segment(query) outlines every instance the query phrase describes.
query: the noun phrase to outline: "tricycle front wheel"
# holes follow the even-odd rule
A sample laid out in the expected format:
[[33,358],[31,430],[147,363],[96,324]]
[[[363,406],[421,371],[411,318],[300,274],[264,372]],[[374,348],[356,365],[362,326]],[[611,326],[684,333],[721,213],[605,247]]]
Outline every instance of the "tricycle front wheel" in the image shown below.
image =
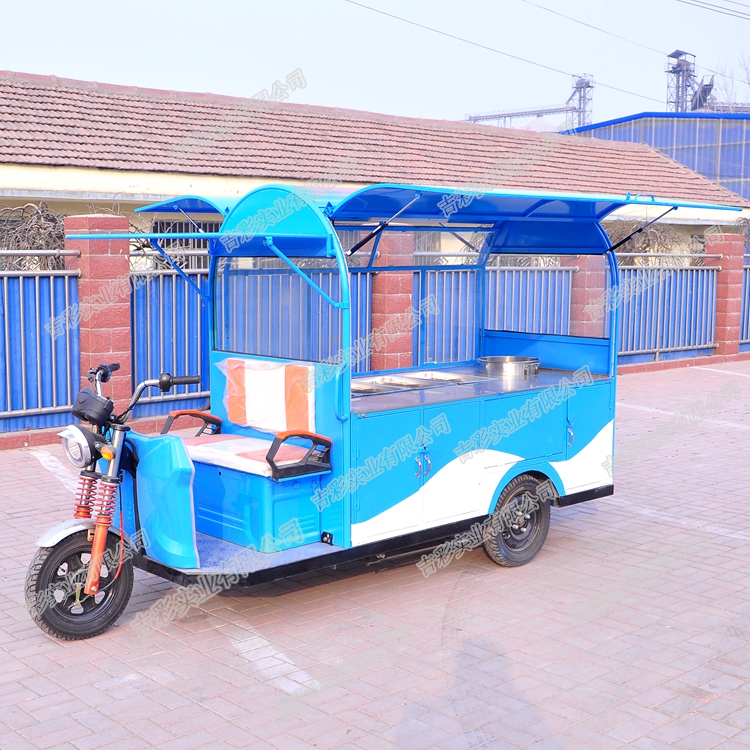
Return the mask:
[[72,640],[89,638],[104,632],[119,618],[129,601],[133,584],[133,570],[131,557],[125,548],[121,568],[117,576],[120,557],[120,538],[113,533],[109,533],[100,575],[100,587],[95,595],[86,595],[83,590],[86,579],[92,544],[88,540],[86,531],[81,531],[62,540],[56,546],[38,548],[27,573],[25,594],[27,607],[35,623],[44,631],[61,639]]

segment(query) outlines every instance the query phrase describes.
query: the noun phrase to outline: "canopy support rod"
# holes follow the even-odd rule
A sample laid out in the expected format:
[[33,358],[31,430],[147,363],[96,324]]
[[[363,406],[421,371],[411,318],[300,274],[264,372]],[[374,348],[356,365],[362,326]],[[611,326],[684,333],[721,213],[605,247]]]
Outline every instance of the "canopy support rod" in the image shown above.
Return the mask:
[[151,245],[159,252],[164,259],[186,282],[197,293],[204,303],[208,303],[208,296],[197,286],[193,280],[188,277],[185,273],[166,252],[160,245],[158,240],[152,238],[150,241]]
[[677,209],[677,206],[672,206],[662,214],[634,231],[626,237],[618,242],[616,244],[609,248],[608,252],[612,252],[629,241],[633,237],[646,229],[653,224],[658,221],[672,211]]
[[395,214],[388,219],[379,223],[377,227],[373,230],[364,238],[355,244],[347,253],[349,256],[353,254],[358,250],[365,245],[372,239],[378,235],[393,221],[421,197],[421,193],[416,193],[414,198]]
[[460,241],[466,246],[479,254],[481,253],[481,250],[471,243],[466,240],[457,233],[447,228],[445,224],[441,222],[440,226],[444,227],[449,233]]
[[298,275],[311,287],[326,300],[329,304],[335,308],[345,308],[344,302],[336,302],[305,274],[280,250],[275,245],[272,237],[268,236],[264,240],[264,244],[271,250],[294,272]]
[[181,206],[177,206],[178,209],[186,218],[197,230],[198,232],[203,233],[203,229],[187,214]]

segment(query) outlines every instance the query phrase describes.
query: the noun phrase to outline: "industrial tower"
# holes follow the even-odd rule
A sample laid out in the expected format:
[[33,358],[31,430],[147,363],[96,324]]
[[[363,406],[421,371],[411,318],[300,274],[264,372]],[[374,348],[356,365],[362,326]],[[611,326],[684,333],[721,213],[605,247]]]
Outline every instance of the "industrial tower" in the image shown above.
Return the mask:
[[695,75],[695,56],[679,49],[668,55],[666,71],[668,77],[667,90],[667,111],[680,112],[694,111],[705,108],[709,103],[715,79],[711,77],[708,81],[704,78],[699,82]]
[[487,113],[467,116],[467,120],[474,123],[496,120],[498,126],[511,127],[513,118],[541,117],[550,114],[566,114],[566,129],[592,124],[593,87],[594,88],[593,76],[586,74],[573,77],[572,86],[572,93],[564,105],[555,107]]

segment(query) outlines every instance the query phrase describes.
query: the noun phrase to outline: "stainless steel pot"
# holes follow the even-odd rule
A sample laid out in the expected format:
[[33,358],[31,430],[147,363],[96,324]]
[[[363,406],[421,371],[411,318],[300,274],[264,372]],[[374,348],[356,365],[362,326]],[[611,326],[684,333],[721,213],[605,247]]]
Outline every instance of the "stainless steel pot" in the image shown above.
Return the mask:
[[479,358],[480,367],[483,373],[494,378],[498,378],[504,387],[511,388],[515,386],[531,383],[538,380],[539,358],[512,356],[487,356]]

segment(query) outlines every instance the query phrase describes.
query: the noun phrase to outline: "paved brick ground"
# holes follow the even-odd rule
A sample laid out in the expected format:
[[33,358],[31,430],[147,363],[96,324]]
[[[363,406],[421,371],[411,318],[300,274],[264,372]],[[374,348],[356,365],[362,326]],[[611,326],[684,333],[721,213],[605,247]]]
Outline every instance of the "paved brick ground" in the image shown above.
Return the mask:
[[[411,560],[399,565],[331,571],[219,596],[143,641],[132,629],[133,617],[170,589],[172,585],[138,572],[133,600],[117,628],[88,642],[62,643],[44,635],[31,623],[23,605],[23,581],[37,533],[70,515],[70,492],[38,459],[62,458],[58,447],[0,452],[0,624],[0,748],[162,748],[170,750],[197,748],[444,748],[613,748],[701,750],[750,747],[750,489],[750,362],[621,376],[617,436],[619,453],[616,497],[554,512],[546,548],[532,564],[517,570],[498,569],[478,549],[425,580]],[[656,430],[710,394],[719,411],[676,437]],[[734,381],[741,397],[727,402],[720,389]]]

